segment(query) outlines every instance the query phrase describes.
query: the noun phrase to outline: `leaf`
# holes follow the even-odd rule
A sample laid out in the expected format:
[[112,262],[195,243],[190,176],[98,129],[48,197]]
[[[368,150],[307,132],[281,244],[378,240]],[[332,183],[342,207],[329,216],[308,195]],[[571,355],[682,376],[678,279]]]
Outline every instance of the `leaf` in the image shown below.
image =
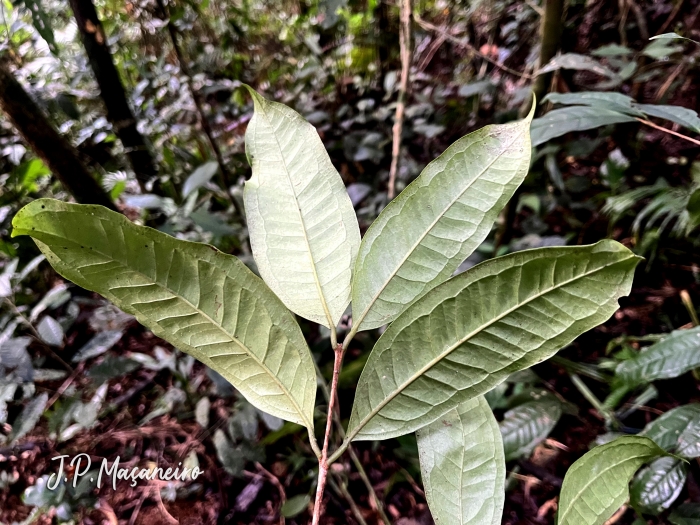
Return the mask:
[[58,49],[55,40],[50,18],[41,5],[40,0],[22,0],[22,2],[29,11],[31,15],[33,25],[42,38],[46,41],[52,54],[57,55]]
[[687,469],[685,464],[682,460],[672,457],[662,457],[655,460],[649,465],[638,472],[633,481],[630,488],[631,502],[633,507],[643,513],[656,516],[670,507],[680,494],[684,486],[687,475]]
[[300,514],[306,509],[310,501],[310,496],[306,494],[294,496],[287,500],[281,507],[280,512],[285,518],[292,518]]
[[218,170],[218,163],[215,161],[209,161],[196,168],[188,177],[182,187],[182,195],[183,199],[187,198],[191,193],[208,183]]
[[668,452],[675,452],[676,450],[681,433],[688,427],[689,423],[695,419],[700,419],[700,404],[694,403],[677,407],[668,411],[652,422],[648,424],[639,435],[647,437],[651,439],[661,448]]
[[536,446],[546,438],[555,426],[561,416],[562,411],[560,403],[555,399],[546,399],[531,401],[513,408],[504,414],[504,419],[499,425],[502,436],[505,455],[507,461],[530,455]]
[[245,183],[244,199],[253,254],[261,276],[287,307],[299,315],[330,328],[336,326],[349,304],[351,276],[360,241],[359,227],[353,207],[342,180],[333,165],[314,127],[287,106],[267,100],[248,87],[254,101],[255,111],[246,131],[246,152],[252,168],[252,178]]
[[609,44],[600,47],[595,50],[591,52],[592,55],[602,57],[609,57],[624,56],[632,54],[634,52],[628,47],[617,44]]
[[591,450],[573,464],[566,474],[563,483],[559,503],[558,525],[602,525],[614,514],[627,499],[629,494],[629,481],[641,465],[665,453],[652,441],[646,437],[625,436]]
[[648,39],[650,40],[665,39],[678,39],[687,40],[693,42],[697,44],[700,44],[700,42],[687,38],[677,34],[678,33],[669,32],[671,33],[666,33],[654,36]]
[[458,267],[485,239],[498,215],[527,174],[531,152],[528,131],[534,108],[526,119],[505,125],[490,125],[459,139],[424,169],[420,176],[401,192],[382,212],[364,235],[356,263],[352,289],[353,324],[360,329],[369,330],[391,322],[407,307],[450,276]]
[[613,124],[631,122],[635,120],[632,116],[611,109],[605,108],[578,106],[573,106],[552,110],[542,117],[533,120],[531,130],[532,146],[538,146],[554,138],[576,131],[582,131]]
[[51,346],[61,347],[63,343],[64,331],[60,324],[53,318],[47,315],[42,318],[42,319],[37,326],[36,329],[42,341]]
[[436,525],[500,524],[503,510],[505,485],[505,459],[498,425],[484,397],[479,396],[463,403],[440,418],[417,432],[418,447],[422,478],[429,507]]
[[668,521],[674,525],[700,525],[700,503],[685,503],[676,508],[668,517]]
[[48,199],[39,199],[24,207],[13,219],[14,235],[31,235],[50,263],[60,274],[86,289],[99,293],[136,318],[156,334],[223,375],[255,406],[281,418],[301,424],[311,430],[316,389],[315,370],[311,356],[300,329],[291,314],[266,286],[235,257],[223,254],[211,246],[179,240],[152,229],[134,225],[122,215],[98,206],[70,204]]
[[700,366],[700,326],[687,330],[676,330],[663,339],[640,352],[635,358],[621,362],[616,369],[616,376],[622,383],[632,386],[660,379],[668,379],[677,377],[695,368]]
[[72,359],[73,362],[79,362],[102,355],[115,345],[123,336],[123,331],[119,330],[111,330],[99,333],[94,336],[83,346],[77,352]]
[[700,415],[696,415],[688,424],[684,431],[680,434],[676,451],[678,455],[684,458],[695,458],[700,457]]
[[550,72],[560,69],[568,69],[589,71],[599,75],[611,78],[617,77],[616,73],[589,56],[573,53],[565,53],[554,58],[540,70],[538,74]]
[[545,248],[523,251],[484,262],[454,277],[429,292],[394,321],[375,344],[358,384],[348,430],[348,440],[388,439],[414,431],[432,422],[465,401],[489,391],[503,381],[513,372],[527,368],[550,357],[582,333],[608,319],[618,307],[617,299],[629,292],[635,267],[640,259],[615,241],[605,240],[590,246]]
[[606,108],[623,113],[635,115],[642,117],[645,115],[642,112],[633,108],[634,99],[624,94],[613,92],[599,92],[587,91],[589,92],[565,93],[551,93],[546,96],[543,101],[547,101],[554,104],[569,105],[579,105]]
[[640,52],[644,55],[656,60],[662,59],[676,53],[683,51],[683,46],[674,46],[669,42],[662,40],[656,40],[646,45],[644,49]]
[[696,112],[690,109],[681,106],[667,105],[635,104],[635,108],[639,109],[647,115],[668,120],[694,131],[700,134],[700,118]]
[[14,421],[12,429],[9,438],[10,443],[13,444],[33,430],[44,411],[48,398],[48,394],[44,392],[33,398],[29,402],[23,409]]

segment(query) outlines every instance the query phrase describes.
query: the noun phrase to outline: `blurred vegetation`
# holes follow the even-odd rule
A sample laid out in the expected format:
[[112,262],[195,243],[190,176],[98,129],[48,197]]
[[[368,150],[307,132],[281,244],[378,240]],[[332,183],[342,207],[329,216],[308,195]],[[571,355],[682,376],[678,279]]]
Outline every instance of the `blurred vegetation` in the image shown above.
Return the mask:
[[[2,0],[0,24],[0,381],[0,523],[279,523],[307,523],[316,467],[298,426],[267,416],[247,403],[218,375],[163,342],[107,302],[58,278],[27,238],[11,239],[11,219],[21,206],[39,197],[110,203],[129,218],[184,239],[211,243],[254,268],[242,208],[242,186],[249,173],[243,137],[253,106],[241,83],[295,108],[316,127],[348,189],[363,231],[386,205],[392,159],[392,132],[400,86],[399,6],[388,0],[94,0]],[[571,0],[413,0],[411,63],[395,182],[397,194],[455,139],[486,124],[514,120],[534,91],[541,95],[532,131],[534,150],[530,174],[487,240],[460,270],[498,254],[540,246],[587,244],[611,236],[647,258],[637,273],[634,290],[613,319],[533,370],[515,375],[486,396],[501,421],[509,472],[504,523],[554,523],[557,496],[565,470],[591,446],[621,433],[654,435],[656,418],[688,424],[700,403],[698,317],[695,305],[700,302],[700,43],[700,0]],[[366,474],[348,459],[333,466],[327,523],[429,523],[413,435],[355,447]],[[700,499],[700,462],[661,458],[639,473],[619,523],[695,523]],[[206,473],[194,482],[152,483],[113,489],[65,482],[55,492],[45,489],[54,456],[89,451],[96,460],[120,458],[132,466],[198,464]],[[358,333],[340,378],[340,412],[345,419],[354,387],[378,332]],[[300,320],[324,380],[332,370],[329,334]],[[675,439],[661,447],[688,459],[697,457]],[[101,84],[97,80],[111,67],[117,74]],[[34,104],[24,103],[15,95],[20,87]],[[685,439],[700,440],[700,423]]]

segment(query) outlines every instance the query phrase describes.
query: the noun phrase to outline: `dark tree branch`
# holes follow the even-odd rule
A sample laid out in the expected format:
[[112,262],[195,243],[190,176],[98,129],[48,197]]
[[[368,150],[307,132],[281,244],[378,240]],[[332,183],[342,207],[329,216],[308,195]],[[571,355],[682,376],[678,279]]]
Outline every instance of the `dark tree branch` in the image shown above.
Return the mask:
[[143,189],[157,175],[157,168],[147,142],[137,128],[137,122],[128,101],[124,87],[113,61],[102,25],[91,0],[69,0],[71,5],[89,61],[99,87],[101,95],[107,110],[107,117],[113,128],[123,145],[127,156],[138,181]]
[[59,134],[38,106],[4,64],[0,64],[0,106],[10,119],[18,131],[36,154],[43,159],[46,164],[78,202],[86,204],[98,204],[117,211],[111,200],[94,179],[80,159],[78,151]]

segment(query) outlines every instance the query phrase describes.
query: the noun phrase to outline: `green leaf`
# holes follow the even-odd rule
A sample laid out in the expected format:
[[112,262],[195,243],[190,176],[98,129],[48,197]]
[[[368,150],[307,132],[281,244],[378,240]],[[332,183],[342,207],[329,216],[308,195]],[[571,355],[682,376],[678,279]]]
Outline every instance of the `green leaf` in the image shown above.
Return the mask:
[[216,173],[218,169],[218,163],[214,161],[209,161],[196,168],[188,177],[182,187],[182,195],[183,199],[189,196],[192,192],[197,190],[211,180],[211,179]]
[[622,383],[632,386],[660,379],[667,379],[674,378],[700,366],[700,326],[687,330],[676,330],[660,341],[643,350],[633,359],[624,361],[616,367],[616,376]]
[[676,451],[678,455],[684,458],[695,458],[700,457],[700,415],[696,415],[688,424],[679,437]]
[[518,406],[505,413],[504,419],[499,425],[502,436],[505,455],[507,461],[530,455],[536,446],[546,438],[555,426],[562,414],[561,405],[558,400],[545,398],[540,400],[531,401]]
[[629,481],[637,470],[645,463],[665,453],[651,440],[645,437],[625,436],[591,450],[573,464],[566,474],[562,486],[559,504],[558,525],[602,525],[614,514],[627,499],[629,494]]
[[636,104],[633,106],[650,116],[656,117],[668,120],[694,131],[700,134],[700,118],[696,112],[690,109],[681,106],[667,105]]
[[30,400],[13,422],[12,431],[9,436],[10,443],[13,444],[33,430],[43,413],[49,397],[47,393],[42,393]]
[[306,509],[310,501],[310,496],[307,494],[293,496],[282,505],[280,512],[286,518],[292,518],[300,514]]
[[357,440],[384,439],[412,432],[432,422],[465,401],[489,391],[507,378],[513,372],[527,368],[550,357],[582,333],[607,320],[618,307],[618,299],[629,292],[635,267],[640,259],[623,246],[610,239],[589,246],[544,248],[519,252],[482,263],[436,287],[408,309],[391,324],[377,342],[360,377],[348,429],[348,438]]
[[669,32],[671,33],[666,33],[654,36],[648,39],[650,40],[665,39],[678,39],[687,40],[693,42],[697,44],[700,44],[700,42],[687,38],[677,34],[678,33]]
[[401,192],[382,212],[364,235],[356,264],[352,290],[353,322],[356,327],[367,330],[390,323],[407,307],[450,276],[457,268],[485,239],[498,215],[523,180],[529,168],[531,149],[528,131],[535,107],[526,119],[505,125],[490,125],[459,139],[424,169],[420,176]]
[[700,525],[700,503],[687,503],[681,505],[672,512],[668,517],[668,521],[674,525]]
[[537,146],[557,137],[576,131],[582,131],[613,124],[630,122],[635,121],[634,117],[612,109],[598,107],[572,106],[553,110],[540,118],[533,120],[531,130],[532,145]]
[[655,460],[649,465],[638,472],[633,481],[630,488],[631,502],[633,507],[642,513],[656,516],[670,507],[680,494],[686,481],[687,473],[686,465],[682,460],[672,457],[662,457]]
[[498,425],[484,397],[480,396],[463,403],[440,418],[417,432],[418,447],[422,478],[429,507],[436,525],[473,525],[500,524],[503,510],[505,485],[505,461]]
[[683,432],[693,420],[700,420],[700,404],[695,403],[677,407],[668,411],[652,422],[646,425],[644,429],[639,435],[647,437],[651,439],[660,447],[668,452],[676,452],[680,436]]
[[22,0],[21,2],[29,11],[31,15],[33,24],[38,33],[47,43],[52,54],[57,55],[58,51],[55,40],[50,18],[42,6],[40,0]]
[[86,289],[99,293],[136,318],[156,334],[223,375],[255,406],[278,417],[301,424],[311,429],[316,390],[315,367],[301,330],[291,314],[270,290],[242,262],[207,245],[179,240],[152,229],[134,225],[122,215],[98,206],[70,204],[48,199],[39,199],[24,207],[13,219],[14,235],[31,235],[50,263],[60,274]]
[[646,45],[641,53],[653,59],[657,60],[662,59],[676,53],[683,51],[683,47],[674,45],[664,40],[656,40]]
[[284,105],[267,100],[248,87],[254,101],[255,111],[246,131],[246,152],[252,168],[252,178],[245,184],[244,199],[253,254],[261,276],[287,307],[299,315],[330,328],[336,326],[350,302],[351,276],[360,241],[359,227],[353,207],[342,180],[333,165],[314,127],[296,112]]
[[616,73],[589,56],[573,53],[565,53],[554,58],[540,70],[538,74],[550,72],[561,69],[568,69],[588,71],[611,78],[617,78]]
[[551,93],[546,96],[543,101],[547,101],[554,104],[569,105],[578,105],[605,108],[627,114],[643,117],[645,115],[631,106],[635,100],[624,94],[613,92],[589,92],[565,93]]

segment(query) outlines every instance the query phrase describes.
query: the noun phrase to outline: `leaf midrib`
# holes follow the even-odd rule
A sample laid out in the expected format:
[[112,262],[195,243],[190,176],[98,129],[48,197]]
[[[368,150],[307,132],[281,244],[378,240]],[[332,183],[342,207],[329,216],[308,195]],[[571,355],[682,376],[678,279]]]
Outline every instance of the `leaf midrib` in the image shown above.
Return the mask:
[[329,310],[318,275],[313,255],[307,233],[307,228],[299,204],[299,200],[290,175],[285,156],[274,127],[268,118],[264,108],[261,112],[262,117],[265,119],[272,130],[272,134],[278,147],[288,182],[297,205],[295,207],[302,227],[303,237],[307,248],[307,252],[310,262],[317,291],[325,314],[331,330],[335,329],[335,325]]
[[348,432],[347,441],[350,442],[354,437],[358,435],[360,430],[390,402],[399,395],[414,382],[452,352],[485,329],[493,325],[523,306],[545,295],[571,283],[587,277],[612,266],[620,264],[636,256],[632,255],[616,261],[612,263],[604,265],[592,271],[586,272],[572,279],[568,279],[532,296],[523,302],[519,303],[500,314],[490,321],[478,327],[429,362],[384,400],[374,409],[368,413],[352,431]]
[[[130,268],[120,261],[102,252],[101,250],[95,249],[94,251],[107,259],[118,263],[122,268],[139,275],[152,282],[152,284],[165,290],[188,305],[217,328],[234,343],[238,345],[248,355],[269,375],[291,402],[294,408],[305,423],[308,429],[313,428],[296,401],[287,388],[257,356],[240,340],[226,331],[223,326],[217,323],[205,312],[184,297],[173,290],[169,287],[155,281],[153,281],[151,277],[140,271]],[[66,241],[74,246],[79,246],[79,244],[67,238],[48,233],[43,233],[46,235],[62,241]],[[183,342],[183,345],[195,349],[199,353],[204,354],[197,348]],[[91,265],[78,267],[75,271],[80,272],[81,269]],[[150,238],[148,238],[152,243],[158,242]],[[53,253],[60,258],[58,252]],[[89,282],[89,279],[84,276],[82,277]],[[72,213],[69,211],[65,211],[61,213]],[[25,233],[31,235],[30,230]],[[111,294],[112,288],[109,288],[109,293]],[[203,259],[196,258],[197,262]],[[101,224],[103,219],[99,218]]]
[[358,318],[356,322],[357,326],[359,327],[379,297],[417,248],[443,217],[446,213],[476,182],[496,162],[504,155],[506,150],[525,133],[521,132],[492,161],[479,173],[469,183],[453,200],[448,203],[441,213],[438,214],[435,219],[423,233],[415,243],[410,248],[405,255],[369,302],[367,307],[363,311]]

